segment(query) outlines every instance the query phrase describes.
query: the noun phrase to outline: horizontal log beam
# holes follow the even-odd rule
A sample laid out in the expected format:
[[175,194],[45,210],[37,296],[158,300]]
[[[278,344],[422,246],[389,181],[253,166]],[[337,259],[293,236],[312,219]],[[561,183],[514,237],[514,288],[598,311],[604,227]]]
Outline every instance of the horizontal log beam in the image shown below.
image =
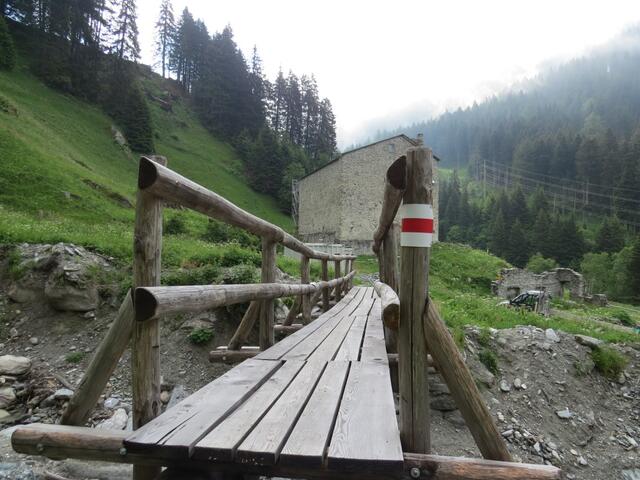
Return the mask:
[[157,318],[162,315],[191,312],[199,312],[220,307],[257,300],[265,300],[289,296],[313,293],[323,288],[332,288],[346,282],[356,274],[351,271],[348,275],[326,282],[317,282],[303,285],[297,284],[266,283],[233,285],[172,286],[168,287],[141,287],[136,289],[134,300],[137,321],[144,321]]
[[403,155],[393,162],[386,172],[385,183],[385,189],[383,195],[383,202],[377,228],[373,236],[373,249],[374,253],[378,254],[382,242],[387,232],[393,223],[402,200],[407,185],[406,172],[406,156]]
[[325,478],[351,480],[361,479],[368,480],[527,480],[560,480],[560,470],[552,466],[491,461],[479,459],[404,453],[404,470],[394,474],[381,475],[365,469],[354,472],[330,470],[321,468],[304,468],[242,464],[217,463],[192,460],[177,462],[146,455],[129,453],[123,446],[123,441],[131,432],[56,425],[32,424],[15,430],[11,439],[14,450],[19,453],[44,456],[56,460],[71,458],[83,460],[95,460],[116,463],[169,466],[176,468],[198,468],[225,473],[239,473],[264,475],[270,477],[299,478]]
[[224,346],[221,346],[209,353],[209,361],[213,363],[224,363],[231,364],[240,362],[249,358],[252,358],[261,352],[260,347],[258,346],[244,346],[237,350],[231,350]]
[[158,164],[147,158],[142,157],[139,164],[138,185],[140,189],[161,198],[170,203],[176,203],[194,210],[213,218],[243,229],[252,234],[280,243],[297,252],[314,259],[337,259],[356,258],[351,256],[338,256],[313,250],[302,242],[278,227],[242,209],[223,197],[192,181],[168,168]]
[[374,288],[381,300],[383,321],[385,326],[391,330],[398,331],[400,319],[400,301],[398,295],[390,286],[377,280],[374,284]]
[[276,325],[274,326],[274,330],[277,334],[278,332],[287,334],[296,332],[297,331],[304,327],[304,324],[300,323],[293,323],[295,324],[287,325]]

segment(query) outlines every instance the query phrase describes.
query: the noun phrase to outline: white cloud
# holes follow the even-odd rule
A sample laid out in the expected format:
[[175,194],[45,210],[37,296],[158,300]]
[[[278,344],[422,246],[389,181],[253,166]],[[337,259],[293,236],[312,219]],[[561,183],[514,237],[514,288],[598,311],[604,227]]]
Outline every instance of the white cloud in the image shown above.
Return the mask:
[[[415,121],[416,105],[429,105],[439,109],[472,103],[536,72],[542,62],[548,59],[569,58],[608,40],[627,25],[640,19],[637,0],[610,0],[606,2],[567,0],[510,1],[506,0],[465,1],[403,0],[390,1],[370,0],[326,0],[322,1],[288,0],[241,0],[195,1],[173,0],[177,16],[187,4],[194,16],[203,19],[212,33],[231,23],[237,43],[247,55],[256,43],[270,79],[274,77],[280,67],[286,72],[291,69],[298,74],[315,73],[322,95],[330,98],[337,116],[339,143],[344,146],[360,139],[369,124],[382,117],[398,123]],[[152,63],[153,31],[160,0],[138,0],[139,24],[144,63]]]

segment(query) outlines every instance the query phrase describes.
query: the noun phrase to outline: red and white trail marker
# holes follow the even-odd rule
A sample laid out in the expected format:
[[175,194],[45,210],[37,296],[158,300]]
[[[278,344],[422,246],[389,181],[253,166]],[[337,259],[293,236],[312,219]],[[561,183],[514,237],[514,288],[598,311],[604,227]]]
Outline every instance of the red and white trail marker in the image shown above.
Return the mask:
[[426,248],[431,247],[432,243],[434,226],[432,205],[426,204],[403,204],[401,207],[401,216],[402,220],[401,227],[401,247],[421,247]]

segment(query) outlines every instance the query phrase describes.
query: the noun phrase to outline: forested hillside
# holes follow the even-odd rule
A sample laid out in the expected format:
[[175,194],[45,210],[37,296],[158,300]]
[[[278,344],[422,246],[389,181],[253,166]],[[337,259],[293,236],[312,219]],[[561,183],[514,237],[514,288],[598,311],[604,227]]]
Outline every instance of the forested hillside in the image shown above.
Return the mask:
[[265,77],[256,46],[249,61],[235,43],[231,26],[225,27],[222,32],[210,33],[203,21],[194,18],[187,8],[175,16],[170,0],[163,0],[155,26],[157,67],[169,83],[154,95],[144,88],[141,75],[137,17],[135,0],[44,1],[24,0],[1,0],[0,11],[10,24],[9,32],[0,36],[0,54],[9,69],[15,54],[1,45],[4,37],[27,55],[30,70],[50,87],[99,106],[120,126],[131,149],[136,152],[153,153],[156,149],[157,128],[150,115],[148,101],[153,100],[170,109],[171,103],[165,95],[177,89],[205,129],[219,139],[232,145],[243,162],[242,172],[253,189],[275,198],[283,211],[289,211],[291,181],[317,168],[331,159],[336,150],[335,119],[329,99],[321,97],[313,74],[279,73],[272,83]]

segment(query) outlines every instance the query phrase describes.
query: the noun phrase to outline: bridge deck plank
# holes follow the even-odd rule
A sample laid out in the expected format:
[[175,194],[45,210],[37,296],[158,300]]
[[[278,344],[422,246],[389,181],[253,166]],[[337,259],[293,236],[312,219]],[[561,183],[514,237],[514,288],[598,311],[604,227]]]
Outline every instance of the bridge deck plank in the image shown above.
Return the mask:
[[355,287],[333,308],[313,322],[252,359],[245,361],[125,439],[125,446],[133,452],[169,459],[189,458],[202,461],[270,466],[282,464],[290,467],[350,470],[361,468],[382,472],[401,471],[403,463],[384,341],[384,334],[379,301],[371,287]]

